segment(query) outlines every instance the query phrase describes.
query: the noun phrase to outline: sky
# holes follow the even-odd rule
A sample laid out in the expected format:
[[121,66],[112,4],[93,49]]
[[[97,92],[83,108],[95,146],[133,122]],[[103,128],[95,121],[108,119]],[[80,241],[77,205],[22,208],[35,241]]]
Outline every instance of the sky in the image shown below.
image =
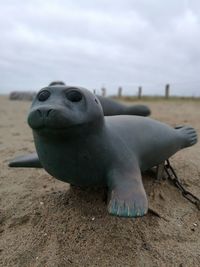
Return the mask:
[[171,94],[182,95],[200,96],[200,0],[170,0],[166,1],[154,0],[59,0],[19,0],[6,1],[0,0],[0,93],[7,93],[14,90],[38,90],[47,85],[54,80],[62,80],[68,85],[85,87],[91,90],[95,89],[100,93],[102,86],[107,88],[107,94],[115,94],[119,86],[122,86],[124,94],[136,95],[139,86],[143,87],[143,94],[163,94],[166,82],[170,84]]

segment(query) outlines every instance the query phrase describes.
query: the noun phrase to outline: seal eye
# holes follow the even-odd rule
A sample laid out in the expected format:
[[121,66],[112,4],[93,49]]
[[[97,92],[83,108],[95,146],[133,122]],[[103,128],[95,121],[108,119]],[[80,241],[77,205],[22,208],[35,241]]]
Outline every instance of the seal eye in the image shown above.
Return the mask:
[[76,91],[69,91],[71,92],[67,92],[66,95],[67,99],[71,101],[72,102],[77,102],[81,101],[82,97],[82,94],[80,92]]
[[50,95],[50,92],[48,90],[45,90],[41,91],[38,95],[38,100],[40,101],[44,101],[48,99]]

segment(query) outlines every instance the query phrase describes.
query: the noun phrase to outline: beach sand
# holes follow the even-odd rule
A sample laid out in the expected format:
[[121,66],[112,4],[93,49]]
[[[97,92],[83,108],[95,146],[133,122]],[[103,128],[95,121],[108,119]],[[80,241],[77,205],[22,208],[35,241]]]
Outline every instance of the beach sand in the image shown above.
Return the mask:
[[[107,212],[105,200],[105,193],[103,189],[82,190],[77,188],[70,189],[68,184],[58,181],[41,169],[8,168],[8,163],[13,157],[35,151],[31,131],[26,122],[26,116],[31,102],[11,101],[5,96],[0,96],[0,266],[7,267],[17,266],[21,267],[34,266],[42,267],[81,266],[112,266],[116,267],[135,266],[200,266],[200,213],[195,206],[186,200],[177,189],[168,180],[158,181],[150,174],[144,174],[144,183],[148,196],[150,208],[155,212],[149,212],[145,217],[134,219],[112,217]],[[145,102],[152,110],[152,117],[167,123],[173,126],[185,124],[192,125],[200,135],[200,101],[155,101]],[[200,142],[198,144],[188,149],[183,150],[172,157],[171,162],[185,187],[200,198]]]

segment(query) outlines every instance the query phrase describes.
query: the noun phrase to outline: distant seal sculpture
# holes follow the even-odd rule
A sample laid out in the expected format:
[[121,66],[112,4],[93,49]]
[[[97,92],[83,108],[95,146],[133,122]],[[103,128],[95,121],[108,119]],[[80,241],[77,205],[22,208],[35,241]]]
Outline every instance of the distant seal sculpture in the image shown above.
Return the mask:
[[194,145],[197,141],[197,135],[194,129],[188,126],[182,126],[174,128],[155,120],[149,118],[136,116],[110,116],[104,117],[102,107],[98,98],[87,89],[63,86],[49,86],[40,91],[33,102],[28,117],[28,123],[33,131],[34,140],[37,153],[17,158],[10,163],[10,167],[42,167],[50,174],[56,178],[72,185],[83,187],[98,185],[108,187],[108,212],[113,215],[128,217],[134,217],[146,215],[148,208],[148,203],[146,194],[142,183],[141,172],[151,168],[161,163],[178,151],[184,148]]
[[[97,95],[97,97],[102,105],[104,116],[124,115],[132,115],[145,116],[149,116],[151,113],[150,109],[147,106],[143,105],[135,105],[127,106],[106,97],[101,96]],[[62,81],[54,81],[50,83],[49,86],[56,86],[61,85],[66,86],[64,82]]]

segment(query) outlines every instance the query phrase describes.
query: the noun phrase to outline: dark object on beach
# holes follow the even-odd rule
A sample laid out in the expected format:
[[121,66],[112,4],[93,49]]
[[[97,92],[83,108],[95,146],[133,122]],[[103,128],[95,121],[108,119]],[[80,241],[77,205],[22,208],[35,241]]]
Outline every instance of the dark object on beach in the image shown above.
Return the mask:
[[37,94],[36,92],[26,91],[14,91],[10,93],[9,98],[11,100],[23,100],[32,101],[36,95]]
[[136,116],[109,116],[104,117],[102,107],[97,97],[86,89],[63,86],[50,86],[40,90],[33,102],[28,117],[28,123],[33,131],[34,140],[37,153],[26,156],[19,157],[10,162],[10,167],[39,167],[43,168],[51,175],[58,179],[76,186],[84,187],[93,186],[108,186],[108,210],[110,214],[127,217],[134,217],[146,215],[148,208],[148,203],[147,198],[142,181],[141,172],[151,168],[163,162],[178,151],[186,147],[194,145],[197,141],[197,135],[193,127],[181,126],[175,129],[163,123],[147,118]]

